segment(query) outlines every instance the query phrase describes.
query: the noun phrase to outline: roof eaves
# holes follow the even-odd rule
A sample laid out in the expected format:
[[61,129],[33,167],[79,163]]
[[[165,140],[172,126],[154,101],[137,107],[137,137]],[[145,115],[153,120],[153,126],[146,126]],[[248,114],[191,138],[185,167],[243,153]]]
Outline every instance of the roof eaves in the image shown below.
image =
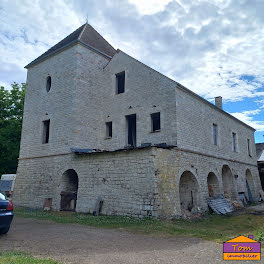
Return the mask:
[[231,118],[246,126],[252,130],[255,131],[257,130],[243,122],[227,112],[213,104],[205,99],[199,95],[195,93],[189,89],[179,83],[175,81],[177,83],[177,87],[180,88],[185,91],[196,97],[210,106],[216,110],[217,110]]
[[38,58],[34,60],[23,68],[29,69],[28,68],[43,61],[59,52],[60,52],[78,43],[79,43],[90,49],[103,56],[109,59],[112,59],[112,57],[91,46],[86,43],[85,43],[78,38],[60,48],[53,51],[48,54],[47,55],[40,58]]
[[49,57],[54,55],[55,54],[64,50],[76,44],[77,42],[78,44],[78,39],[76,39],[67,44],[55,50],[40,58],[38,58],[34,60],[24,67],[25,68],[27,69],[32,66],[45,60]]

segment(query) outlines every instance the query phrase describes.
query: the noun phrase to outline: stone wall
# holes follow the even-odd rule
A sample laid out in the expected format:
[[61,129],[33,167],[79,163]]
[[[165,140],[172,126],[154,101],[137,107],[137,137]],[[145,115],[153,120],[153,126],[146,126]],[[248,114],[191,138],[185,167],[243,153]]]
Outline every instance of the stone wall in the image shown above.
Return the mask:
[[76,211],[83,212],[93,213],[96,201],[100,196],[104,201],[102,214],[131,215],[137,216],[140,215],[152,215],[154,188],[154,176],[155,172],[153,164],[152,149],[145,149],[139,150],[122,151],[114,153],[102,153],[87,155],[78,155],[72,154],[59,156],[20,160],[20,165],[17,172],[17,179],[14,192],[14,202],[16,206],[25,206],[33,208],[42,208],[44,203],[45,198],[53,198],[53,203],[52,207],[55,211],[60,209],[60,193],[63,179],[62,177],[64,172],[70,169],[75,170],[78,176],[79,182],[77,206]]
[[[210,172],[214,173],[218,180],[220,193],[223,193],[222,168],[226,164],[231,170],[236,192],[247,192],[245,182],[247,169],[252,173],[254,189],[254,199],[257,199],[256,190],[260,190],[260,185],[257,167],[246,164],[229,161],[193,153],[186,152],[176,148],[170,149],[164,149],[153,147],[151,148],[112,152],[79,155],[71,154],[48,157],[20,160],[20,165],[17,174],[17,179],[14,192],[14,202],[16,206],[26,206],[34,208],[42,208],[45,198],[53,198],[53,210],[60,210],[60,193],[64,172],[70,169],[76,171],[79,181],[77,211],[92,213],[99,196],[104,200],[102,214],[107,214],[140,216],[177,217],[182,215],[182,203],[190,198],[189,192],[193,191],[195,211],[203,212],[207,210],[207,198],[209,197],[207,179]],[[190,182],[195,182],[195,190],[193,185],[185,182],[181,191],[180,184],[182,175],[187,172],[194,177]],[[187,196],[182,197],[181,193]]]
[[258,192],[261,188],[258,173],[257,166],[253,166],[250,164],[235,162],[231,160],[226,160],[207,155],[207,156],[197,153],[184,151],[178,148],[168,149],[155,148],[153,154],[155,158],[155,169],[156,167],[155,180],[156,188],[155,193],[158,193],[158,199],[155,206],[159,216],[172,217],[182,215],[180,189],[179,189],[181,177],[184,172],[190,172],[195,178],[199,187],[198,200],[199,198],[198,211],[203,212],[207,210],[207,199],[209,196],[208,187],[208,183],[207,181],[209,173],[213,172],[216,176],[218,180],[220,193],[224,193],[222,177],[222,170],[224,165],[227,165],[231,170],[236,193],[241,192],[245,192],[247,195],[246,180],[246,173],[247,169],[251,172],[254,184],[254,189],[252,192],[255,200],[258,200]]

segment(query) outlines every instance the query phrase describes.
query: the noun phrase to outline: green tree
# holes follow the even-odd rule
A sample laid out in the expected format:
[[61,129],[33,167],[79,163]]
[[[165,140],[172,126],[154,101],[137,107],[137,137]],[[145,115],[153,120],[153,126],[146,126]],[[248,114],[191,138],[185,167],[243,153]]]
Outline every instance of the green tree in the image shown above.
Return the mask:
[[3,87],[0,88],[0,174],[11,173],[15,173],[17,168],[19,151],[20,142],[22,125],[23,113],[24,102],[25,92],[25,84],[23,83],[19,85],[18,83],[14,83],[11,85],[12,89],[8,90]]

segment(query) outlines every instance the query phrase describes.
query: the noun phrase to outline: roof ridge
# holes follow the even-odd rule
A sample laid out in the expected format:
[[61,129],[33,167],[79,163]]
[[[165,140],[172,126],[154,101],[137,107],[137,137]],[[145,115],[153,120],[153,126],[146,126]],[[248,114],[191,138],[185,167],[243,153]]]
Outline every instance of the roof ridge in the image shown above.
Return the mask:
[[84,31],[85,31],[86,26],[87,28],[88,23],[85,23],[85,24],[78,38],[78,40],[80,40]]
[[86,25],[90,26],[99,36],[100,34],[100,37],[102,37],[108,45],[112,47],[114,49],[115,49],[102,35],[90,24],[86,23]]

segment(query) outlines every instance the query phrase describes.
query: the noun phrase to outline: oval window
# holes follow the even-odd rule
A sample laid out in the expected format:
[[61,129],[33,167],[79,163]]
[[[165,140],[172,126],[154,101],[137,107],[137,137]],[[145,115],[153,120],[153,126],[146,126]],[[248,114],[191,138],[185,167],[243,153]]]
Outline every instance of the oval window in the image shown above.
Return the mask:
[[46,80],[46,88],[47,92],[49,92],[51,88],[51,78],[49,75]]

